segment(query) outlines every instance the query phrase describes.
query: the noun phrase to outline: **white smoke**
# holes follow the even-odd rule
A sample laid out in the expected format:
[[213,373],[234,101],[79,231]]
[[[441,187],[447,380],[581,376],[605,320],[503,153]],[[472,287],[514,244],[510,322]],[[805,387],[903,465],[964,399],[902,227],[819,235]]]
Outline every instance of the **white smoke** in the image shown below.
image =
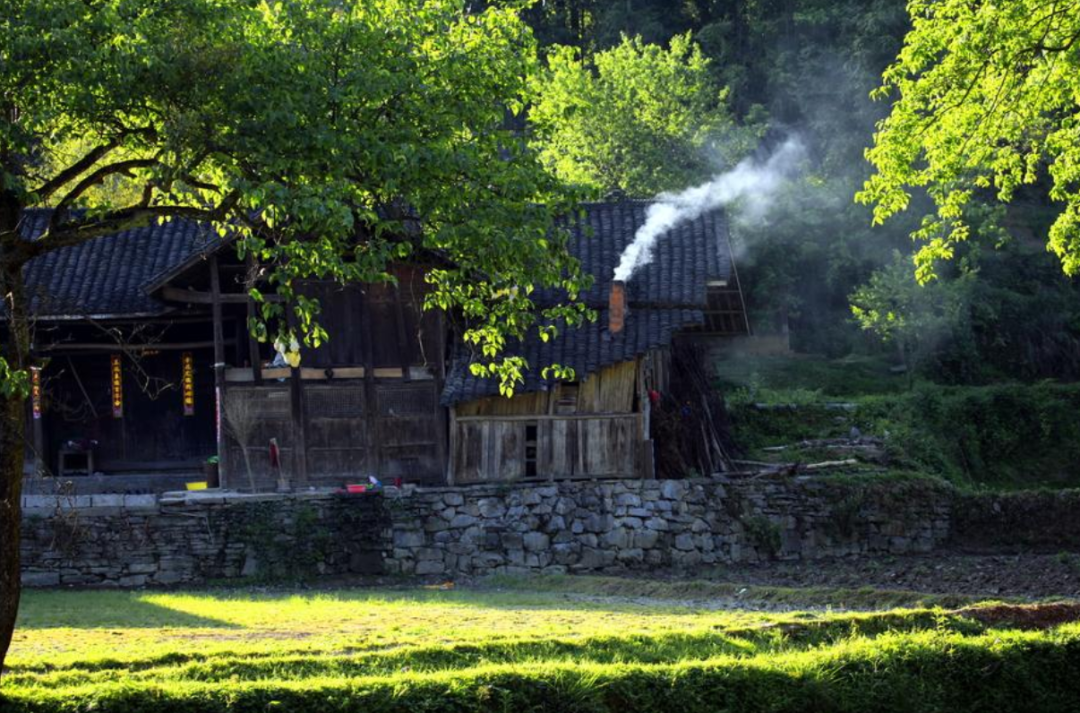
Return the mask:
[[694,219],[711,210],[740,200],[740,208],[750,217],[760,218],[767,212],[773,196],[793,172],[805,154],[805,148],[798,138],[789,138],[763,162],[746,158],[731,170],[716,176],[706,183],[677,193],[661,193],[647,210],[645,223],[637,230],[633,242],[625,248],[614,274],[614,280],[627,281],[637,269],[651,263],[656,242],[667,232],[680,223]]

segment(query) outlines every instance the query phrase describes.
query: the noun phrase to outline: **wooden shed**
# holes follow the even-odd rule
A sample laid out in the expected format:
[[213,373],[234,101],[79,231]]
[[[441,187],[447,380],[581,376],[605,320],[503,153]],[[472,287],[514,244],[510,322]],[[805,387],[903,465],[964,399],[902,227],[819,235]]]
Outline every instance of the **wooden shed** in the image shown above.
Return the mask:
[[[581,297],[600,313],[597,322],[566,330],[548,343],[534,336],[512,347],[532,365],[560,364],[574,368],[577,381],[568,384],[542,378],[538,369],[531,370],[512,398],[500,397],[497,383],[471,375],[469,353],[459,349],[451,366],[442,402],[450,409],[450,479],[456,483],[519,480],[652,477],[655,472],[655,450],[651,435],[651,411],[669,395],[672,347],[678,340],[721,338],[747,332],[748,326],[734,266],[726,219],[718,210],[673,228],[658,242],[651,262],[638,270],[625,285],[613,282],[613,273],[622,253],[644,221],[649,202],[642,201],[585,204],[581,217],[571,224],[571,250],[595,279],[593,287]],[[539,294],[539,304],[559,299],[557,294]]]

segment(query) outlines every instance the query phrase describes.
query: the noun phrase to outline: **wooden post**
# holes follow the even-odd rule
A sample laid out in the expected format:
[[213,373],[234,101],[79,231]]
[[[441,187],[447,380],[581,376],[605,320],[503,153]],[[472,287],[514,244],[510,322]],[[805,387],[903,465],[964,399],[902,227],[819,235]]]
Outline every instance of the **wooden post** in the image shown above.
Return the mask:
[[368,466],[371,470],[370,474],[377,477],[381,469],[381,439],[379,435],[379,417],[376,393],[373,333],[371,322],[370,293],[361,293],[360,327],[364,365],[365,401],[365,412],[367,416]]
[[290,404],[295,443],[294,449],[295,453],[296,481],[293,487],[305,485],[309,482],[308,469],[308,458],[306,424],[307,423],[301,374],[300,369],[295,367],[290,369]]
[[[259,349],[259,344],[257,340],[251,332],[250,323],[258,316],[256,313],[257,307],[254,299],[249,296],[247,302],[247,315],[249,324],[247,325],[248,341],[248,350],[253,376],[253,382],[257,386],[262,384],[262,367]],[[256,266],[254,260],[254,256],[249,254],[247,259],[250,273],[254,275]],[[255,285],[249,285],[250,288]]]
[[[299,367],[290,367],[290,408],[294,437],[294,462],[296,481],[292,484],[294,489],[299,486],[305,486],[309,483],[308,464],[307,435],[307,423],[302,374]],[[292,305],[286,305],[287,321],[290,327],[296,328],[296,320]]]
[[449,442],[450,456],[444,460],[444,467],[447,485],[455,485],[455,470],[454,455],[456,452],[456,442],[457,438],[456,431],[456,406],[450,406],[449,411]]
[[217,453],[219,461],[219,480],[222,487],[229,487],[227,447],[224,430],[225,364],[221,291],[218,261],[216,255],[212,255],[209,259],[213,329],[214,355],[215,403],[215,420]]
[[398,285],[393,285],[393,292],[397,341],[398,347],[398,356],[401,367],[403,380],[407,382],[411,381],[410,367],[413,363],[411,345],[407,333],[405,321],[404,310]]

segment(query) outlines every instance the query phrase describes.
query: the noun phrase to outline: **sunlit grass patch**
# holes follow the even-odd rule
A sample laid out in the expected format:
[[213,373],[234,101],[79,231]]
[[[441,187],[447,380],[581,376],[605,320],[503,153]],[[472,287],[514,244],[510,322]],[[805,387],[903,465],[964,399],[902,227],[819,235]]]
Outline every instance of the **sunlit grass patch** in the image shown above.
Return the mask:
[[[925,607],[849,613],[821,608],[799,611],[726,610],[706,584],[678,587],[638,581],[623,597],[613,595],[617,583],[601,578],[535,580],[534,584],[504,579],[482,590],[368,589],[299,593],[252,590],[189,592],[29,592],[1,691],[13,711],[304,710],[669,710],[683,687],[691,710],[721,710],[718,702],[738,694],[740,701],[768,701],[773,690],[802,703],[829,699],[831,708],[744,707],[740,710],[837,710],[833,693],[864,685],[879,674],[888,680],[870,687],[893,695],[923,674],[936,676],[961,659],[1000,669],[1024,652],[1051,660],[1080,646],[1080,626],[1071,623],[1040,631],[1012,631],[1007,622],[993,627],[959,611]],[[934,678],[926,695],[942,697],[941,682]]]

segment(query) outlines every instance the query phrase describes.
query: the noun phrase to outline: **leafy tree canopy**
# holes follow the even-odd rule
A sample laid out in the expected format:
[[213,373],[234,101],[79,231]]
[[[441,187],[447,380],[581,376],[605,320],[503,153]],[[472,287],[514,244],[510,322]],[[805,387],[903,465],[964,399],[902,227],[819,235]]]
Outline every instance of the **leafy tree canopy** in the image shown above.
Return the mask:
[[533,144],[539,151],[542,159],[559,177],[599,194],[616,188],[638,197],[699,183],[719,166],[730,162],[748,149],[747,134],[737,129],[726,107],[726,90],[719,88],[699,47],[686,34],[672,37],[668,50],[625,35],[617,47],[597,53],[586,63],[579,50],[561,45],[551,49],[546,70],[535,77],[537,98],[528,115],[535,132]]
[[[566,254],[563,235],[552,231],[552,215],[564,208],[559,185],[506,126],[506,110],[518,111],[529,98],[527,79],[537,67],[534,39],[514,9],[498,5],[470,13],[461,0],[294,0],[242,4],[226,0],[5,0],[0,27],[2,39],[0,149],[3,172],[0,242],[10,265],[124,227],[180,216],[208,220],[241,234],[243,247],[267,266],[278,291],[290,297],[295,279],[315,277],[352,281],[389,280],[388,262],[421,252],[438,255],[441,267],[430,272],[430,305],[459,311],[467,318],[467,336],[489,360],[483,367],[512,385],[523,364],[497,358],[507,339],[536,326],[530,286],[558,286],[574,296],[581,285],[576,265]],[[21,244],[16,231],[21,209],[49,205],[56,209],[46,236],[33,246]],[[301,340],[314,345],[327,337],[317,325],[317,305],[298,298],[296,308]],[[259,336],[292,343],[278,304],[264,303]],[[543,316],[578,321],[581,309],[561,306]]]
[[[388,263],[414,255],[430,264],[428,305],[451,310],[465,319],[465,337],[483,353],[474,370],[497,377],[510,390],[525,366],[520,359],[499,356],[508,339],[535,328],[548,336],[555,321],[578,322],[586,312],[572,300],[582,285],[581,271],[565,250],[567,235],[553,229],[553,216],[563,210],[560,185],[506,122],[506,111],[517,112],[530,100],[528,79],[537,68],[534,39],[514,8],[497,4],[472,13],[461,0],[0,0],[0,288],[7,320],[0,355],[0,669],[11,638],[18,604],[20,497],[25,446],[25,394],[31,357],[31,317],[22,274],[28,260],[115,231],[179,217],[207,221],[239,236],[241,252],[255,254],[288,306],[265,301],[254,331],[295,353],[298,339],[316,347],[327,336],[317,325],[318,306],[292,289],[300,278],[331,278],[342,282],[392,280]],[[27,241],[19,233],[27,208],[52,206],[51,222],[39,240]],[[529,297],[534,285],[563,289],[571,300],[538,315]],[[294,310],[296,329],[283,312]]]
[[854,318],[861,328],[874,334],[884,341],[897,347],[910,376],[921,363],[928,358],[938,343],[952,333],[961,330],[968,315],[968,305],[976,274],[972,271],[965,271],[956,279],[921,286],[913,277],[909,261],[897,250],[891,263],[877,271],[851,295],[851,309]]
[[956,245],[970,236],[967,208],[978,194],[995,194],[1000,201],[1010,201],[1021,186],[1049,179],[1050,197],[1063,207],[1049,230],[1048,244],[1070,276],[1080,272],[1080,5],[1064,0],[1010,0],[1006,2],[972,2],[968,0],[911,0],[908,5],[913,27],[896,62],[887,69],[877,96],[895,98],[891,113],[879,126],[874,145],[866,154],[876,169],[858,199],[873,206],[877,223],[905,209],[915,188],[926,188],[936,208],[913,235],[925,242],[917,255],[918,277],[924,281],[932,276],[934,261],[953,257]]

